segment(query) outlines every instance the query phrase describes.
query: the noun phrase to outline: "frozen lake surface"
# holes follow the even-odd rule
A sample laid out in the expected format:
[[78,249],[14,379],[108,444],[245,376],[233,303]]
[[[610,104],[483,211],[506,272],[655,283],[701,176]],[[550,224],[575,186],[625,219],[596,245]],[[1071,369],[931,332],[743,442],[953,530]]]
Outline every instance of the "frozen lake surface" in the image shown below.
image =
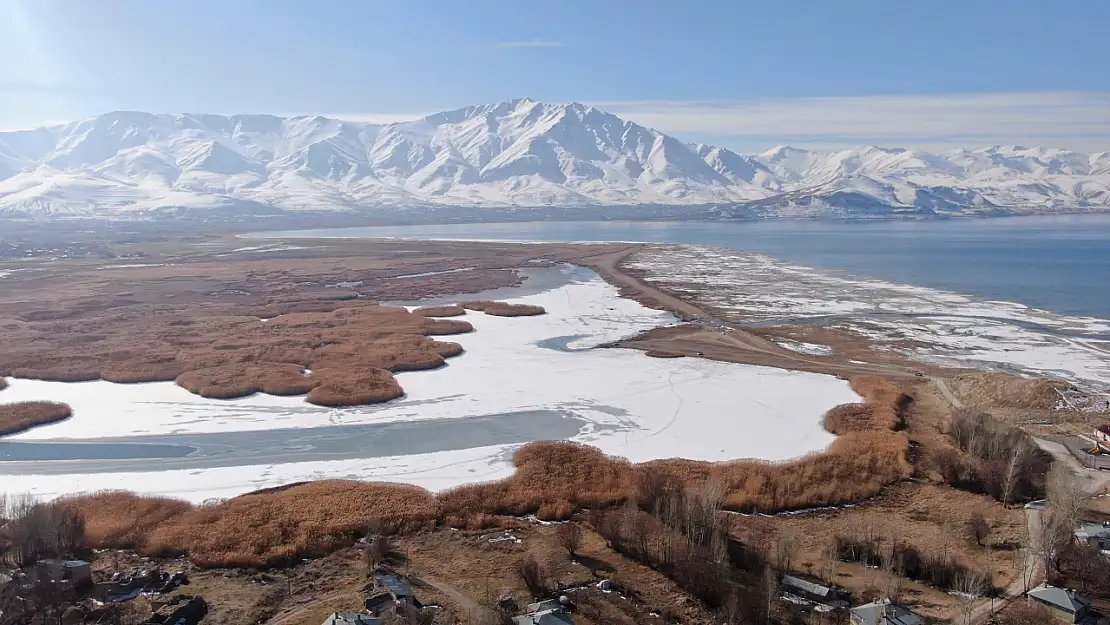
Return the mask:
[[476,332],[451,337],[467,350],[441,369],[397,374],[407,394],[397,401],[370,407],[332,409],[308,405],[302,398],[259,395],[228,401],[203,399],[169,383],[122,385],[100,382],[70,384],[15,379],[0,395],[0,402],[47,399],[70,403],[75,417],[11,437],[0,448],[3,491],[49,495],[110,488],[172,495],[200,501],[302,480],[336,477],[409,482],[437,490],[511,475],[511,455],[520,445],[533,440],[569,438],[636,461],[675,457],[714,461],[742,458],[784,460],[825,448],[834,438],[820,426],[823,415],[832,406],[860,400],[844,381],[830,376],[695,359],[654,359],[635,351],[593,347],[675,321],[670,315],[619,297],[616,289],[588,270],[565,267],[529,270],[535,278],[508,301],[545,306],[549,314],[533,317],[504,318],[468,313]]

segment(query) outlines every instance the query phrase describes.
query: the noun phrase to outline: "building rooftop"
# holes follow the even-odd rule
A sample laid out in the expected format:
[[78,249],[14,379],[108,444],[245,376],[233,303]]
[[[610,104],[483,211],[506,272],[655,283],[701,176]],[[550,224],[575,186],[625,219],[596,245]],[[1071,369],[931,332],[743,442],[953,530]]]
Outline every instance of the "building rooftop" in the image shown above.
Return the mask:
[[1027,593],[1029,597],[1036,599],[1044,603],[1049,604],[1071,613],[1076,613],[1090,607],[1090,602],[1079,595],[1073,590],[1056,587],[1042,584]]
[[377,584],[385,588],[396,598],[412,597],[414,594],[409,583],[397,575],[392,574],[378,575],[374,578]]
[[812,595],[825,598],[835,595],[835,591],[833,588],[795,576],[788,575],[783,577],[781,585],[803,590]]
[[382,625],[382,619],[365,614],[357,613],[333,613],[324,620],[323,625]]
[[854,622],[858,621],[861,625],[925,625],[924,617],[903,606],[892,604],[887,600],[859,606],[851,610]]
[[1102,538],[1106,539],[1110,538],[1110,524],[1104,524],[1090,523],[1081,525],[1075,532],[1075,536],[1081,540],[1087,540],[1091,538]]

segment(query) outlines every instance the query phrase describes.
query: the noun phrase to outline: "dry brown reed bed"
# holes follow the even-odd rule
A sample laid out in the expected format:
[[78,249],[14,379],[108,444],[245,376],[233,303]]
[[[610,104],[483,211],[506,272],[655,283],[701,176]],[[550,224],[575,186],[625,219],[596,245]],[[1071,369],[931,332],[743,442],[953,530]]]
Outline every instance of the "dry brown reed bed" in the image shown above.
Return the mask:
[[5,404],[0,404],[0,436],[15,434],[40,426],[65,420],[72,416],[72,410],[67,404],[47,401],[34,401]]
[[459,305],[466,309],[484,312],[489,315],[506,317],[533,316],[545,314],[546,310],[542,306],[523,304],[513,304],[497,301],[471,301],[463,302]]
[[442,306],[431,306],[414,309],[413,313],[419,315],[429,317],[449,317],[460,316],[466,314],[466,310],[458,305],[444,305]]
[[343,306],[326,312],[293,312],[266,321],[246,316],[220,315],[203,316],[168,310],[141,315],[130,311],[109,312],[83,322],[80,327],[55,323],[56,337],[38,341],[19,336],[0,357],[0,374],[44,380],[79,381],[102,379],[118,382],[174,381],[191,392],[211,398],[233,398],[260,392],[277,395],[306,395],[309,402],[329,406],[357,405],[387,401],[404,394],[391,372],[430,369],[442,366],[447,358],[463,353],[460,345],[430,338],[468,332],[473,329],[467,321],[429,318],[398,307],[387,307],[365,302],[342,302]]
[[860,501],[876,495],[885,486],[909,478],[912,469],[906,457],[909,441],[899,429],[907,398],[891,383],[878,378],[853,378],[852,386],[868,403],[837,407],[826,415],[826,426],[840,434],[829,450],[784,463],[745,460],[723,463],[671,460],[636,464],[569,440],[526,444],[514,454],[515,475],[500,481],[462,486],[434,495],[416,486],[339,480],[312,482],[243,496],[214,505],[195,507],[180,502],[109,493],[76,498],[89,522],[92,546],[133,545],[145,554],[186,553],[201,566],[266,566],[326,553],[366,532],[374,518],[409,527],[446,523],[455,526],[482,527],[497,516],[533,513],[545,519],[567,518],[576,509],[616,506],[641,493],[645,484],[679,481],[693,487],[711,480],[725,487],[727,509],[770,512]]
[[675,358],[681,358],[685,356],[679,353],[662,350],[652,349],[644,352],[646,356],[654,358],[670,359]]

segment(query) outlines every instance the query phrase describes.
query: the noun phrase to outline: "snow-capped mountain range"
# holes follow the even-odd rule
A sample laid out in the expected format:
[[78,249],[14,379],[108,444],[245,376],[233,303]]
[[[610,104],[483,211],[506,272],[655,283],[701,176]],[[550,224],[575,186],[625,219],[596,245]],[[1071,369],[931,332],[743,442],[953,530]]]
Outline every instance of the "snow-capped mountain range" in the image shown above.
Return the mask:
[[691,144],[583,104],[546,104],[526,98],[434,114],[416,121],[379,125],[316,117],[234,116],[117,112],[65,125],[0,134],[0,216],[141,216],[165,214],[241,214],[295,211],[381,211],[440,205],[487,207],[575,207],[633,205],[700,205],[749,216],[888,216],[900,214],[994,214],[1110,210],[1110,152],[1088,154],[1049,148],[999,147],[938,153],[867,146],[835,152],[814,152],[782,146],[751,157],[704,144]]

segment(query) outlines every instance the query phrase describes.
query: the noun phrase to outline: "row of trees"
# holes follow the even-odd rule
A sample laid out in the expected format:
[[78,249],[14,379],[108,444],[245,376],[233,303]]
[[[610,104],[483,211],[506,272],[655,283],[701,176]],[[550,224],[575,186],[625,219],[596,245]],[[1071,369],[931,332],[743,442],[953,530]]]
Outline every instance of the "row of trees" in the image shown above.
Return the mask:
[[1021,430],[1010,426],[984,413],[961,409],[954,413],[948,424],[948,432],[958,449],[941,449],[934,454],[933,461],[944,482],[961,489],[989,495],[1006,505],[1045,498],[1046,476],[1052,461],[1050,456],[1038,448],[1032,437]]
[[0,561],[5,561],[18,568],[27,566],[41,559],[74,556],[84,549],[85,522],[81,514],[73,507],[58,501],[44,503],[29,495],[21,495],[13,497],[0,493]]
[[767,623],[778,591],[775,571],[767,563],[767,552],[755,550],[731,537],[731,516],[722,512],[727,491],[722,484],[711,479],[698,487],[690,488],[679,482],[648,474],[639,481],[637,496],[621,510],[593,511],[590,522],[613,549],[661,572],[717,614],[717,622],[727,625]]

